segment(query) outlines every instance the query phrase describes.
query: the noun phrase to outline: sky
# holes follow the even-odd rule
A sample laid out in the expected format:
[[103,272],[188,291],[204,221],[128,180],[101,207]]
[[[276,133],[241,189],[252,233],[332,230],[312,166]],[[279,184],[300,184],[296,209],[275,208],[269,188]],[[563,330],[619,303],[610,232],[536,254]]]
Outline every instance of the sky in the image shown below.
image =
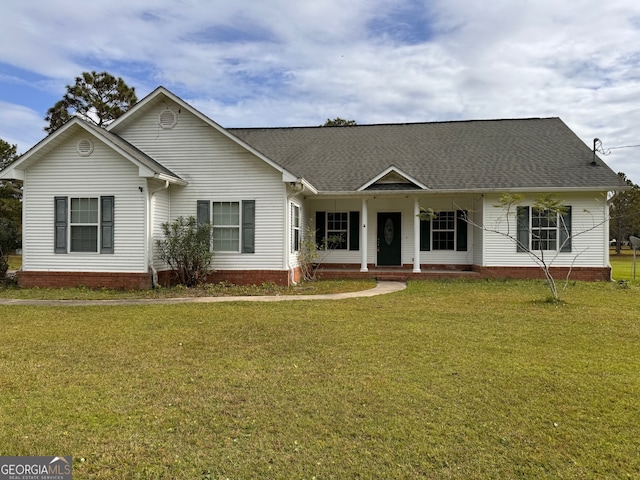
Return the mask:
[[135,88],[139,100],[161,84],[224,127],[317,126],[334,117],[356,120],[358,124],[420,122],[510,118],[559,117],[591,148],[596,137],[602,141],[601,158],[616,172],[623,172],[635,183],[640,183],[640,2],[633,0],[266,0],[66,0],[46,2],[39,0],[3,0],[0,9],[0,138],[17,146],[22,154],[44,137],[45,115],[83,71],[108,72]]

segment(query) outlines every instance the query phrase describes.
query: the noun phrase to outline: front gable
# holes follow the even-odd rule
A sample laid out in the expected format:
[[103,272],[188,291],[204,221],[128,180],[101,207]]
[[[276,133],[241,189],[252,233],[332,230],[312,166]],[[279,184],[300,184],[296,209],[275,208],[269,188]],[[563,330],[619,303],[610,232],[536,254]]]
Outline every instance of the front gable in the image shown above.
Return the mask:
[[[186,185],[186,182],[172,172],[119,137],[76,117],[65,124],[40,142],[0,173],[3,178],[12,178],[24,181],[25,171],[43,161],[54,152],[63,147],[70,151],[67,144],[71,142],[76,142],[70,155],[86,158],[92,157],[96,144],[102,145],[113,154],[125,159],[138,168],[138,176],[144,178],[153,178],[177,184]],[[65,175],[73,175],[72,170]]]
[[[193,130],[189,133],[191,139],[184,138],[179,139],[177,134],[173,136],[174,141],[181,142],[186,142],[184,154],[188,148],[188,144],[197,136],[218,136],[224,138],[238,147],[256,157],[280,173],[284,182],[296,182],[302,180],[251,146],[163,87],[159,87],[151,93],[122,116],[107,127],[108,131],[115,133],[127,139],[141,149],[147,151],[153,148],[160,136],[168,137],[173,130],[180,131],[179,126],[185,116],[191,117],[190,121],[193,126],[197,125],[198,131]],[[167,154],[166,150],[160,151],[156,149],[150,155],[162,162],[158,155]]]
[[390,166],[360,187],[357,191],[361,192],[366,191],[391,191],[414,190],[428,190],[428,187],[406,173],[394,166]]

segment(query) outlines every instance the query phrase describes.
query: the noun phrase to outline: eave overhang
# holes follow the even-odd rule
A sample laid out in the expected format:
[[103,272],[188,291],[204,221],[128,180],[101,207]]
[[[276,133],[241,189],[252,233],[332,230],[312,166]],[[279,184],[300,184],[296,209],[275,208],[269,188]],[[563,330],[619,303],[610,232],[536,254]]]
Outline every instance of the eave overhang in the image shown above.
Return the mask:
[[342,198],[355,197],[361,198],[366,197],[399,197],[422,196],[449,195],[467,195],[490,194],[513,193],[542,193],[546,194],[551,193],[579,193],[583,192],[600,193],[605,192],[629,190],[631,187],[609,186],[577,187],[561,187],[563,188],[551,187],[539,188],[531,187],[476,189],[436,189],[420,190],[416,189],[410,190],[392,190],[388,191],[382,190],[349,191],[318,191],[317,197],[338,197]]

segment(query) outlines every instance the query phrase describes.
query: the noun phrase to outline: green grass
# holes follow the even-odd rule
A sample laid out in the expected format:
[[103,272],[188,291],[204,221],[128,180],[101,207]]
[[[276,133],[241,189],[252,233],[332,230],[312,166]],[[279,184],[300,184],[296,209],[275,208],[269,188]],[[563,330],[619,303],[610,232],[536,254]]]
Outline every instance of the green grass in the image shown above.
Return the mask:
[[587,479],[640,477],[640,374],[640,288],[632,284],[572,282],[561,307],[545,303],[546,288],[541,281],[444,282],[411,282],[405,291],[387,296],[339,301],[80,307],[1,306],[0,379],[0,451],[4,455],[73,455],[74,479],[345,478],[512,478]]
[[129,290],[91,289],[83,287],[65,288],[20,288],[13,285],[0,285],[0,298],[51,300],[96,300],[135,299],[141,298],[148,299],[195,297],[210,296],[247,296],[270,295],[312,295],[338,293],[366,290],[375,287],[375,281],[371,279],[361,280],[332,280],[316,282],[306,282],[290,287],[284,287],[269,283],[258,285],[240,286],[227,283],[208,284],[195,288],[177,287],[137,290]]
[[614,279],[618,281],[622,280],[636,282],[640,285],[640,254],[636,254],[636,277],[634,280],[634,263],[633,250],[627,249],[622,249],[620,255],[615,254],[615,250],[610,250],[610,260],[612,267],[612,275]]
[[[218,284],[208,284],[202,287],[193,289],[177,288],[167,288],[127,291],[103,289],[73,288],[58,289],[54,288],[43,288],[21,289],[10,285],[6,286],[0,285],[0,298],[35,299],[57,300],[70,299],[103,300],[126,298],[156,298],[202,296],[274,295],[306,295],[334,293],[363,290],[375,286],[372,280],[346,280],[340,281],[307,282],[294,287],[285,288],[270,284],[257,285],[245,287],[222,283]],[[617,281],[623,281],[640,284],[640,254],[637,260],[637,280],[633,275],[633,251],[629,249],[623,249],[620,255],[615,254],[615,249],[610,249],[610,260],[612,267],[612,276]],[[16,270],[20,268],[22,261],[22,257],[17,255],[9,255],[9,270]],[[561,289],[564,284],[563,279],[558,278],[558,284]]]

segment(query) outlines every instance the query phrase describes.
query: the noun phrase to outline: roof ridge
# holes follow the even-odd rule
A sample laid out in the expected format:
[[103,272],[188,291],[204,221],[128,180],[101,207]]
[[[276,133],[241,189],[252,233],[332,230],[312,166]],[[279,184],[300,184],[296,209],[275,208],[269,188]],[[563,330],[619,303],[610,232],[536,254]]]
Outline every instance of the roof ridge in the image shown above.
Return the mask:
[[305,125],[289,126],[276,126],[254,127],[230,127],[225,129],[230,131],[237,130],[278,130],[301,129],[317,129],[350,128],[365,127],[388,126],[432,125],[443,124],[483,123],[496,122],[506,122],[544,120],[558,120],[561,118],[556,116],[554,117],[533,117],[511,118],[479,119],[451,120],[428,121],[422,122],[388,122],[382,123],[360,124],[344,126]]

